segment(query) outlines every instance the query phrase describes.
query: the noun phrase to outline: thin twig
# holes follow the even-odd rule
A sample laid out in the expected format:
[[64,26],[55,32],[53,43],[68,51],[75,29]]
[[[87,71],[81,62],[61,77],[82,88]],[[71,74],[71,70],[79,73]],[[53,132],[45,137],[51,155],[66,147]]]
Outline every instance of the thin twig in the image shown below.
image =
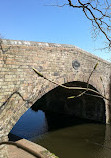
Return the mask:
[[[107,7],[106,6],[106,11],[103,10],[105,9],[100,6],[102,6],[98,0],[94,2],[91,0],[87,3],[83,3],[81,0],[77,0],[77,1],[79,5],[75,4],[75,2],[72,3],[72,0],[67,0],[70,7],[77,8],[81,8],[83,11],[88,20],[90,20],[92,23],[93,27],[94,27],[102,32],[106,38],[109,42],[109,47],[111,47],[111,41],[110,37],[107,32],[109,29],[110,31],[111,25],[108,24],[108,21],[110,24],[111,16],[109,13],[108,15],[108,10],[110,14],[111,4],[111,3],[109,4],[110,3],[106,0],[104,2],[104,3]],[[95,7],[94,5],[95,3]]]
[[10,94],[10,95],[2,105],[0,106],[0,110],[8,103],[14,94],[18,94],[22,99],[24,101],[28,103],[33,103],[29,100],[25,99],[24,98],[21,94],[20,92],[16,91],[15,91]]
[[68,87],[64,85],[59,84],[49,79],[42,74],[34,68],[32,68],[36,74],[39,74],[37,75],[43,78],[56,85],[62,87],[66,89],[75,90],[82,90],[87,91],[85,90],[95,93],[97,95],[98,95],[103,98],[107,100],[110,100],[111,102],[111,100],[107,98],[95,90],[94,90],[90,88],[76,87]]
[[89,82],[91,77],[93,73],[96,69],[98,65],[98,64],[97,62],[89,76],[87,83],[87,87],[86,90],[79,94],[75,96],[71,96],[67,98],[70,99],[77,97],[76,98],[81,96],[85,94],[88,90],[89,86]]

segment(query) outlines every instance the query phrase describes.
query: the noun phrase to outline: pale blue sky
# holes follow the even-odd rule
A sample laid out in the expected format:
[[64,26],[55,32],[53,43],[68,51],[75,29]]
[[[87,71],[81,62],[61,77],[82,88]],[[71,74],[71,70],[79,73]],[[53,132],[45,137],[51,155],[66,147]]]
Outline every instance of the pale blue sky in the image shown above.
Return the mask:
[[105,38],[101,34],[99,39],[95,41],[91,38],[92,34],[92,27],[90,21],[87,20],[83,13],[80,9],[73,9],[67,6],[65,7],[61,7],[47,6],[45,5],[56,4],[59,0],[7,0],[1,0],[0,3],[0,32],[3,37],[7,39],[20,40],[24,40],[42,42],[56,43],[67,44],[72,44],[85,50],[101,57],[105,59],[110,59],[111,57],[111,52],[107,53],[103,51],[95,50],[95,49],[103,47],[104,45]]

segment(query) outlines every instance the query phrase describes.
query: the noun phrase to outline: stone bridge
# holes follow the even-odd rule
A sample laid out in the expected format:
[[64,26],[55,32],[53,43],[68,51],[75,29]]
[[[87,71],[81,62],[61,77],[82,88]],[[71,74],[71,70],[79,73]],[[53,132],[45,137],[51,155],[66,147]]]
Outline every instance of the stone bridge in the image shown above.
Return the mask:
[[[36,69],[44,75],[53,81],[55,81],[59,84],[63,84],[72,83],[73,85],[87,87],[88,79],[95,66],[98,62],[98,66],[91,76],[89,82],[89,86],[100,93],[108,99],[110,99],[111,71],[111,63],[110,63],[83,50],[72,45],[58,44],[45,43],[24,41],[11,40],[7,40],[3,39],[2,42],[0,52],[0,141],[8,140],[8,135],[10,131],[18,120],[26,111],[29,108],[39,99],[46,94],[52,90],[56,89],[57,85],[54,84],[40,77],[33,71],[32,67]],[[105,119],[106,117],[106,123],[110,123],[110,101],[105,99],[101,99],[104,103],[105,108],[101,107],[101,103],[98,107],[99,115],[97,122],[102,116],[103,110],[104,108]],[[96,97],[96,103],[100,98]],[[63,87],[61,91],[66,91]],[[85,118],[89,118],[85,113]],[[91,97],[94,98],[94,96]]]

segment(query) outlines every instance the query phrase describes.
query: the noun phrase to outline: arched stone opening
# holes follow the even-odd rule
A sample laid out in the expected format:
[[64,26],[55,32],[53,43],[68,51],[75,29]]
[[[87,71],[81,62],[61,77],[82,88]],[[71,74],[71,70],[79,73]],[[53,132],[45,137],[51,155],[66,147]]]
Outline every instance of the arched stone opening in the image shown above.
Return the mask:
[[[79,123],[85,122],[85,120],[95,121],[96,122],[105,123],[105,103],[103,99],[102,98],[91,96],[94,94],[87,92],[86,94],[76,98],[76,97],[73,99],[69,99],[66,97],[72,96],[76,96],[82,92],[83,91],[77,90],[69,90],[59,86],[55,88],[54,88],[44,95],[33,104],[31,108],[35,111],[41,110],[45,112],[46,120],[48,124],[48,130],[50,126],[53,130],[55,128],[54,126],[58,127],[56,128],[61,128],[75,124],[79,124]],[[78,81],[73,81],[75,82],[70,82],[65,84],[66,86],[71,87],[81,87],[85,88],[87,87],[87,83]],[[88,87],[97,91],[98,90],[91,85]],[[65,125],[63,124],[61,124],[62,120],[63,122],[65,117]],[[63,119],[61,119],[61,116],[63,116]],[[55,124],[57,124],[60,123],[60,124],[61,125],[57,125]],[[74,117],[76,122],[74,122]],[[30,126],[30,122],[29,125],[27,126]],[[17,137],[13,138],[16,139],[16,138]],[[38,121],[40,120],[35,120]],[[53,127],[52,125],[53,123]]]
[[[58,86],[54,84],[41,78],[39,78],[36,79],[38,80],[40,79],[40,84],[38,81],[35,87],[35,85],[34,84],[34,88],[29,95],[29,93],[27,93],[27,89],[25,89],[24,93],[21,93],[21,90],[20,92],[24,98],[26,98],[25,95],[30,96],[32,103],[28,103],[27,101],[23,101],[23,99],[17,94],[14,95],[4,107],[4,111],[1,114],[1,116],[2,120],[6,123],[2,123],[3,127],[3,132],[4,136],[7,136],[8,134],[19,119],[28,109],[29,108],[37,102],[39,102],[41,97],[44,98],[44,96],[48,94],[48,95],[52,94],[50,93],[56,90],[56,86],[59,92],[58,94],[62,93],[63,90],[65,93],[67,90],[63,88],[57,87]],[[55,81],[59,84],[63,84],[71,86],[80,86],[87,87],[87,83],[89,76],[89,74],[85,74],[81,73],[75,76],[74,74],[67,74],[65,77],[64,75],[53,79]],[[70,111],[69,107],[72,105],[73,107],[73,100],[67,100],[67,96],[64,95],[64,96],[59,103],[57,101],[58,95],[53,103],[56,104],[55,102],[57,102],[58,105],[63,102],[63,104],[61,104],[62,106],[65,101],[65,107],[60,106],[61,110],[65,108],[64,112],[65,111],[66,111],[70,113],[72,112],[72,108]],[[99,80],[97,75],[92,78],[90,78],[89,82],[89,86],[93,85],[92,88],[99,91],[102,95],[103,93],[103,88],[102,84],[98,84]],[[75,94],[75,95],[79,93],[79,92],[79,91],[75,91],[69,90],[68,92],[70,97],[72,95],[75,93]],[[80,102],[84,102],[85,99],[80,99],[83,98],[85,97],[81,96],[79,99],[79,105],[80,103]],[[74,101],[77,102],[78,98],[75,98]],[[68,105],[70,101],[70,105],[67,109],[67,103]],[[52,106],[53,111],[54,110],[56,106]],[[101,99],[97,97],[97,102],[99,102],[98,99]],[[105,114],[105,110],[102,110],[104,113]],[[47,100],[47,104],[49,101],[50,100]],[[104,102],[102,98],[101,100]],[[59,89],[62,89],[62,92],[61,90]],[[94,81],[96,80],[97,82]],[[105,116],[103,119],[104,120]],[[72,93],[73,91],[74,93]],[[93,96],[92,98],[94,98]],[[104,109],[104,105],[103,108]],[[10,116],[9,114],[10,112]]]
[[[69,90],[59,86],[50,91],[42,97],[36,102],[35,102],[31,108],[36,111],[38,110],[42,110],[45,112],[49,112],[61,114],[66,114],[74,116],[80,118],[91,120],[99,122],[105,123],[106,118],[105,117],[105,103],[103,99],[98,97],[93,97],[94,93],[90,92],[88,92],[85,94],[79,97],[75,97],[74,99],[68,99],[68,97],[72,96],[76,96],[82,92],[84,91],[80,90]],[[87,83],[78,81],[73,81],[75,82],[70,82],[63,85],[65,85],[71,87],[75,86],[76,87],[81,87],[85,88],[87,87]],[[93,87],[93,86],[89,84],[89,88],[93,89],[97,91],[97,89]]]
[[[67,97],[80,94],[82,91],[75,90],[71,90],[65,89],[59,86],[55,88],[51,90],[45,94],[32,105],[32,109],[36,111],[40,109],[44,111],[45,112],[47,116],[46,116],[49,121],[55,116],[53,115],[54,116],[49,115],[49,119],[47,113],[48,112],[55,114],[54,113],[62,114],[66,114],[72,117],[74,117],[84,119],[105,123],[105,104],[104,99],[92,96],[91,97],[92,93],[87,92],[87,95],[83,95],[80,97],[79,97],[72,99],[67,99]],[[79,87],[87,87],[87,83],[78,81],[73,81],[75,82],[69,82],[63,85],[74,87],[74,86]],[[97,91],[97,89],[93,87],[93,86],[89,84],[89,88],[91,88]],[[52,121],[53,123],[53,120]]]
[[[70,115],[75,116],[81,118],[97,121],[106,123],[105,122],[105,103],[103,99],[94,97],[89,95],[84,95],[78,98],[72,99],[67,99],[67,97],[74,95],[76,95],[80,93],[80,91],[76,90],[68,90],[63,88],[59,86],[57,88],[54,84],[50,84],[48,85],[46,84],[42,87],[44,88],[39,90],[41,91],[37,91],[37,99],[33,102],[36,102],[32,105],[27,105],[23,103],[25,105],[23,106],[20,105],[21,108],[19,112],[15,109],[13,109],[12,113],[13,115],[9,121],[9,125],[5,128],[6,130],[6,134],[4,135],[8,135],[8,134],[22,115],[32,106],[32,108],[36,110],[40,109],[46,112],[47,111],[49,111],[57,113],[61,113]],[[68,83],[63,84],[67,86],[72,86],[87,87],[87,83],[82,81],[71,81],[73,80],[73,76],[72,78],[67,79]],[[91,84],[89,84],[89,88],[91,88],[97,91],[96,87],[95,89]],[[63,78],[59,78],[61,85],[63,82]],[[92,83],[91,81],[90,79],[90,83]],[[97,86],[98,85],[94,86],[97,87]],[[83,79],[82,77],[81,80]]]
[[[105,103],[103,99],[101,98],[90,96],[91,93],[87,92],[87,95],[83,95],[80,97],[79,97],[72,99],[67,99],[67,97],[80,94],[83,91],[74,90],[70,90],[63,88],[59,86],[55,88],[55,86],[53,83],[52,86],[46,86],[44,84],[44,88],[40,90],[41,93],[37,94],[39,99],[32,105],[32,109],[35,110],[42,109],[45,113],[49,111],[49,112],[61,114],[67,114],[71,116],[74,116],[79,118],[91,120],[105,123]],[[69,80],[69,82],[64,84],[64,85],[74,87],[72,86],[84,87],[86,88],[88,83],[80,81],[76,81],[70,82]],[[96,87],[95,89],[91,84],[89,84],[89,88],[91,88],[97,91]],[[12,124],[8,130],[10,132],[14,125],[13,126],[13,124]],[[20,115],[21,116],[27,110],[22,110],[21,108],[22,111]],[[14,124],[18,121],[15,120]],[[26,107],[29,108],[27,107],[31,107],[31,105]],[[18,112],[16,111],[15,113],[17,114]],[[45,86],[46,87],[48,88],[45,89]],[[81,79],[82,81],[82,78]]]

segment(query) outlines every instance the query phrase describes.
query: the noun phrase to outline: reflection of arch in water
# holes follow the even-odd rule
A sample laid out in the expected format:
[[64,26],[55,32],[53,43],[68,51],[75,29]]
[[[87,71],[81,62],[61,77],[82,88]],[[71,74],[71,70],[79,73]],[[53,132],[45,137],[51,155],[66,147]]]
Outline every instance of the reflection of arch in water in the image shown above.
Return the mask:
[[[33,103],[32,109],[35,110],[41,109],[44,111],[48,111],[58,113],[73,115],[77,117],[88,119],[101,122],[105,122],[105,104],[103,99],[96,97],[90,96],[91,92],[87,92],[87,95],[83,95],[77,98],[71,99],[67,99],[67,97],[74,95],[76,96],[77,95],[81,93],[83,91],[77,90],[71,90],[65,89],[59,86],[59,87],[53,89],[46,94],[34,104]],[[70,82],[64,85],[68,86],[71,86],[87,87],[87,84],[84,82],[77,81],[75,82]],[[91,88],[97,91],[92,85],[89,85],[89,88]]]
[[111,152],[111,125],[106,125],[105,136],[104,146],[109,148],[110,150],[110,154]]
[[111,126],[109,125],[105,125],[104,129],[105,133],[104,141],[101,143],[96,143],[97,145],[101,147],[101,149],[99,153],[100,156],[103,157],[110,158],[111,156]]

